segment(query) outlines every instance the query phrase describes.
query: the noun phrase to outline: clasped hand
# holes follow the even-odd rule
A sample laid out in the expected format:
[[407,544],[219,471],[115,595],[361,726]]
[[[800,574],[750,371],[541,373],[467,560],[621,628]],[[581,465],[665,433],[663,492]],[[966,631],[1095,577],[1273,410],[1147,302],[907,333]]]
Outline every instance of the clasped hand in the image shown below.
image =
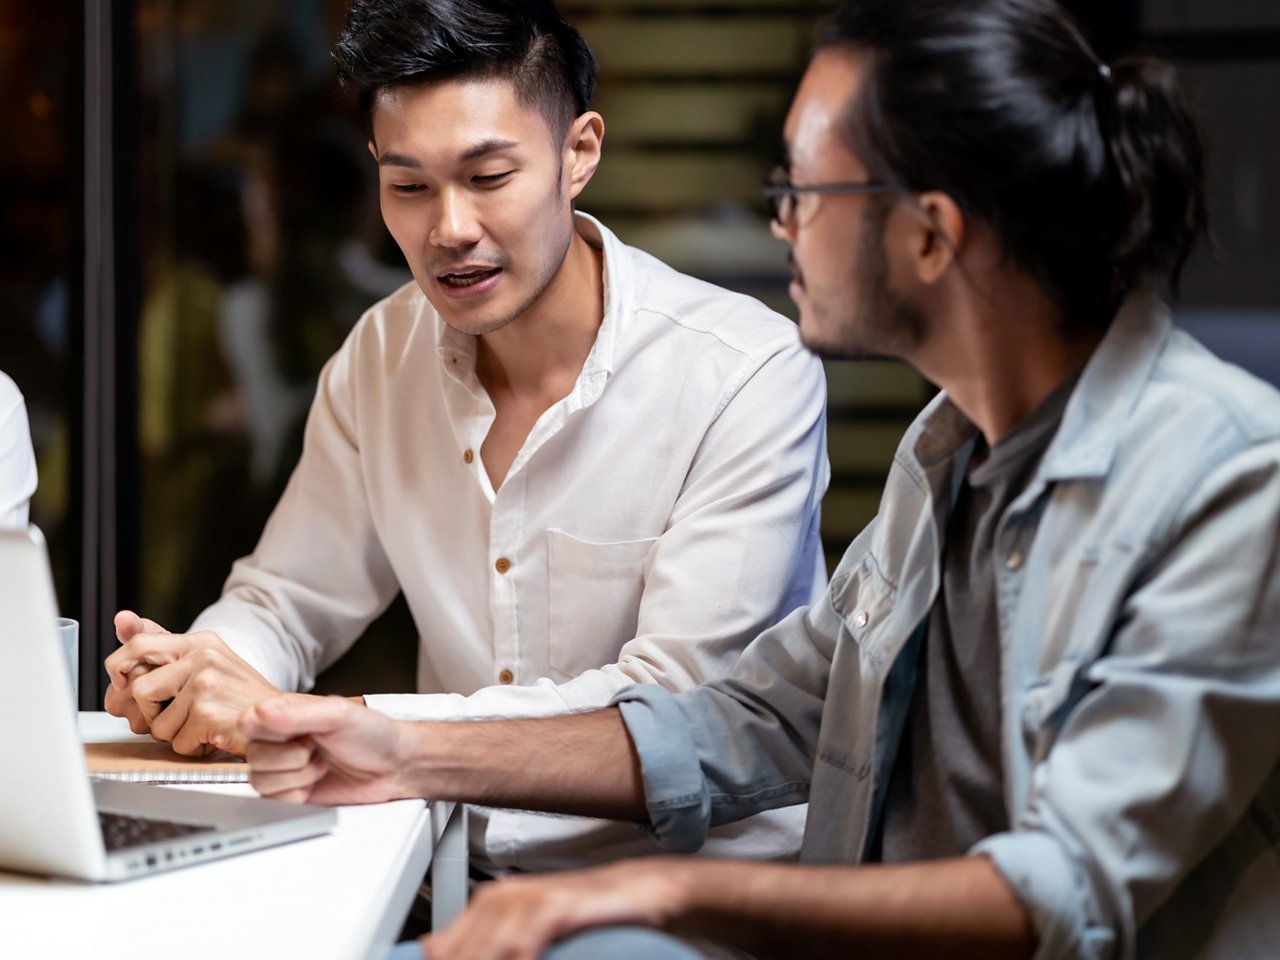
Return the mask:
[[225,644],[217,634],[207,631],[176,635],[128,610],[116,614],[115,627],[121,646],[105,659],[105,667],[111,680],[103,705],[109,714],[127,718],[134,733],[148,733],[158,740],[169,742],[177,753],[200,757],[218,749],[244,756],[247,743],[236,722],[245,709],[280,692]]

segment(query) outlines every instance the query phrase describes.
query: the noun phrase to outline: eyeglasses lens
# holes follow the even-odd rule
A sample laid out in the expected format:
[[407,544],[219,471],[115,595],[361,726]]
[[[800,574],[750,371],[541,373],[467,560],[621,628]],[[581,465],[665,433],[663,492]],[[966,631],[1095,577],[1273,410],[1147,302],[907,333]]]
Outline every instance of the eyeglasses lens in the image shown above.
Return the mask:
[[[773,194],[768,197],[768,206],[772,219],[783,228],[788,227],[795,212],[796,200],[795,194],[785,192],[780,194]],[[779,167],[773,170],[767,180],[767,185],[776,190],[785,190],[791,186],[789,174],[786,169]]]

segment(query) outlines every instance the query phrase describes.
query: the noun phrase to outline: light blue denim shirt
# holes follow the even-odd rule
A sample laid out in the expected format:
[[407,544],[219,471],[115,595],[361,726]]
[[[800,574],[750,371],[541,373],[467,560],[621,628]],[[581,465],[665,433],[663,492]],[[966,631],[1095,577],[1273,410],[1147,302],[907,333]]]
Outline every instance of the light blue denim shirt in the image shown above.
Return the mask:
[[[1166,957],[1260,958],[1280,955],[1280,401],[1276,391],[1215,358],[1173,325],[1155,297],[1141,293],[1128,301],[1086,368],[1034,479],[1001,518],[996,539],[1002,682],[1004,785],[1012,829],[982,841],[972,852],[992,858],[1034,920],[1041,958]],[[696,850],[708,827],[772,807],[810,802],[802,859],[810,862],[858,863],[876,825],[913,689],[916,651],[941,578],[937,505],[950,503],[953,475],[974,437],[972,428],[943,395],[916,420],[898,449],[877,519],[850,546],[822,602],[794,614],[750,645],[732,677],[676,696],[649,684],[616,696],[640,755],[653,830],[670,850]]]

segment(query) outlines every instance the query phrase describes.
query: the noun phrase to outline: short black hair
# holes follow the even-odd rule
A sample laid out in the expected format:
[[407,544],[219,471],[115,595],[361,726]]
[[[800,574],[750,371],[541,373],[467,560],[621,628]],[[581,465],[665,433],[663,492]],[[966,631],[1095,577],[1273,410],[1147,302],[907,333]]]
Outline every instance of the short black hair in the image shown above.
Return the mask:
[[940,190],[993,230],[1006,255],[1055,294],[1076,329],[1108,323],[1123,292],[1152,275],[1165,274],[1176,289],[1179,275],[1207,224],[1202,144],[1171,66],[1150,57],[1126,57],[1109,66],[1100,61],[1072,16],[1054,0],[847,0],[820,31],[819,46],[846,46],[869,53],[871,65],[860,96],[850,102],[843,133],[870,173],[912,192]]
[[541,109],[553,130],[562,136],[574,119],[588,109],[594,95],[599,67],[583,37],[561,18],[552,0],[356,0],[349,10],[346,25],[332,52],[342,86],[359,94],[368,110],[378,92],[399,87],[466,78],[499,78],[511,81],[522,104]]

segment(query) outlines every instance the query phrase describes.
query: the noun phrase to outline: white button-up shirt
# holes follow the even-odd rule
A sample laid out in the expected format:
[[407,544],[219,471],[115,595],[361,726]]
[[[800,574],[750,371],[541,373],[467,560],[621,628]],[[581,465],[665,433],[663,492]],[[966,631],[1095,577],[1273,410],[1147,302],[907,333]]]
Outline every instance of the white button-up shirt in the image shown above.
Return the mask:
[[[605,316],[573,391],[545,412],[532,429],[499,489],[494,491],[478,454],[496,413],[474,371],[477,341],[446,326],[415,284],[408,285],[368,311],[321,375],[301,460],[253,555],[236,563],[221,600],[200,615],[192,629],[213,629],[272,682],[285,689],[308,689],[316,674],[341,656],[401,589],[420,632],[417,695],[368,696],[369,706],[397,716],[422,718],[544,715],[605,705],[616,691],[635,682],[656,682],[676,691],[728,672],[748,641],[787,612],[821,595],[826,575],[819,535],[819,505],[828,480],[824,429],[825,387],[820,363],[803,348],[794,325],[753,300],[687,277],[623,243],[592,218],[579,216],[578,230],[605,255]],[[631,826],[483,811],[476,827],[487,834],[475,852],[491,866],[541,868],[655,849]],[[797,851],[802,813],[787,811],[733,830],[739,852],[779,856]]]
[[24,399],[16,384],[5,373],[0,373],[0,527],[25,530],[28,520],[29,501],[35,490],[37,481],[35,460]]

